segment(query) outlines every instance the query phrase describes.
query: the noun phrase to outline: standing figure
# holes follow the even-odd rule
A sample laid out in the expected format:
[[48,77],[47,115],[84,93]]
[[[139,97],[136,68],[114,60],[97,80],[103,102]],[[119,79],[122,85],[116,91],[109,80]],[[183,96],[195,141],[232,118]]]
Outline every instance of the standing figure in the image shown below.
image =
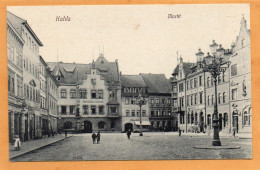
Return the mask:
[[21,141],[18,135],[15,135],[14,138],[14,147],[15,151],[19,151],[21,148]]
[[130,128],[127,133],[128,140],[130,140],[131,133]]
[[179,127],[179,136],[181,136],[181,129]]
[[95,133],[93,132],[92,136],[93,144],[95,144],[96,138],[97,137]]
[[101,136],[99,131],[97,134],[97,144],[101,143],[100,142],[100,138]]

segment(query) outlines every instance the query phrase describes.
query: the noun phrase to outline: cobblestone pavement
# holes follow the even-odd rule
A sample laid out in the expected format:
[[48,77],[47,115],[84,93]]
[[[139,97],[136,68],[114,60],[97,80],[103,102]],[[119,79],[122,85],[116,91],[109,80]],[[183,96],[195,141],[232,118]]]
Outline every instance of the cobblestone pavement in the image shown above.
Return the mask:
[[186,134],[180,137],[175,133],[144,133],[144,136],[142,137],[135,133],[131,135],[131,140],[128,140],[125,133],[108,133],[104,134],[101,134],[101,144],[92,144],[91,134],[79,134],[62,141],[32,152],[17,158],[13,161],[57,161],[80,160],[153,160],[155,159],[160,160],[183,159],[234,159],[251,158],[252,152],[252,139],[236,139],[228,137],[222,137],[221,141],[223,145],[230,145],[241,146],[240,149],[209,150],[207,149],[195,149],[192,147],[199,145],[211,144],[212,137],[205,135],[192,135]]

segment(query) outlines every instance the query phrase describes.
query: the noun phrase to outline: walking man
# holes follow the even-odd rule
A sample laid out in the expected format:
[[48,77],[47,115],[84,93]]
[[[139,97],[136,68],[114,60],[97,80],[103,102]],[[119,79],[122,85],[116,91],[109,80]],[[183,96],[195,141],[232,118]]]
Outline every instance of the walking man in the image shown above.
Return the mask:
[[97,144],[101,143],[100,142],[100,138],[101,136],[99,131],[98,130],[97,137]]
[[131,133],[130,128],[127,133],[128,140],[130,140]]
[[232,130],[233,132],[233,137],[236,138],[235,133],[236,135],[236,130],[234,126]]
[[93,144],[95,144],[96,138],[97,137],[95,133],[93,132],[92,136]]
[[181,129],[179,127],[179,138],[181,135]]

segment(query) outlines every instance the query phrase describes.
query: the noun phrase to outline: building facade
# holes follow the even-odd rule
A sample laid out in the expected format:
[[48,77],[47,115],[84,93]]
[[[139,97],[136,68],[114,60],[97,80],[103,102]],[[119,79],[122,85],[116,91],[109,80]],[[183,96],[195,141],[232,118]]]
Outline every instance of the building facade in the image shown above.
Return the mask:
[[24,119],[25,119],[24,112],[24,108],[23,83],[23,49],[24,41],[21,36],[16,30],[7,17],[7,48],[8,70],[8,104],[9,126],[9,142],[13,144],[13,139],[15,135],[17,135],[23,140],[25,132],[25,128]]
[[209,72],[204,71],[202,63],[204,58],[210,56],[210,52],[205,57],[203,52],[200,50],[196,53],[197,61],[196,63],[184,63],[181,56],[180,61],[174,71],[171,80],[172,90],[173,108],[176,113],[178,113],[178,125],[179,129],[188,132],[203,132],[210,131],[212,124],[214,108],[214,101],[217,100],[218,107],[219,129],[224,133],[230,133],[234,127],[239,132],[251,132],[251,126],[252,122],[251,115],[251,73],[250,40],[250,31],[247,29],[244,17],[241,22],[240,34],[237,38],[236,43],[232,44],[230,49],[224,49],[221,44],[217,44],[214,40],[210,47],[211,54],[220,59],[222,63],[222,67],[226,67],[225,71],[220,72],[217,81],[217,96],[215,100],[215,94],[214,79]]
[[[141,75],[122,75],[121,77],[122,89],[122,93],[121,91],[122,97],[122,131],[126,131],[125,132],[129,130],[134,131],[149,131],[150,126],[149,117],[148,103],[147,88],[143,79]],[[138,102],[139,97],[143,97],[144,101],[145,101],[141,107],[141,109],[139,104],[138,106]]]
[[27,22],[27,21],[7,11],[7,17],[10,22],[13,26],[18,34],[21,36],[24,41],[22,52],[23,59],[19,62],[23,67],[23,93],[25,101],[24,101],[25,109],[24,116],[21,118],[24,123],[24,134],[20,138],[24,141],[41,137],[42,131],[41,133],[40,115],[41,117],[40,106],[40,92],[39,69],[39,62],[40,64],[39,55],[39,47],[43,45],[39,39],[33,31]]
[[175,115],[172,111],[172,107],[171,92],[170,85],[164,74],[145,74],[141,73],[140,75],[141,75],[147,87],[147,95],[149,96],[148,100],[149,114],[149,120],[151,124],[150,130],[153,131],[170,131],[177,130],[177,120],[175,119]]
[[239,34],[234,44],[234,51],[230,59],[230,85],[230,111],[231,115],[230,116],[230,122],[237,132],[252,132],[252,122],[251,99],[251,51],[250,34],[250,30],[247,29],[247,25],[246,21],[243,17],[240,23],[241,25]]
[[117,60],[114,62],[108,62],[105,58],[102,53],[101,53],[98,59],[90,64],[62,63],[48,63],[52,74],[60,84],[59,88],[58,109],[59,116],[58,123],[58,130],[67,130],[90,133],[94,131],[121,131],[121,93],[120,78]]

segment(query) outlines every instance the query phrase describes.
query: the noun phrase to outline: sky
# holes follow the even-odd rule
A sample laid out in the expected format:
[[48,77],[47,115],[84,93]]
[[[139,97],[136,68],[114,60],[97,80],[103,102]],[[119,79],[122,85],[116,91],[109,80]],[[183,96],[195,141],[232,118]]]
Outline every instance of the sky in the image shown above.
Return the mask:
[[[194,5],[190,4],[188,5],[107,5],[63,6],[8,6],[7,10],[26,20],[43,44],[44,46],[40,48],[40,55],[44,58],[46,62],[54,62],[59,61],[71,63],[91,63],[93,59],[97,59],[99,52],[104,50],[104,56],[109,61],[114,61],[118,59],[119,65],[119,69],[123,74],[132,75],[142,73],[147,73],[164,74],[169,78],[177,64],[177,50],[180,57],[180,54],[185,62],[195,62],[196,58],[195,54],[200,47],[205,54],[210,50],[209,46],[214,40],[225,48],[229,48],[239,34],[241,20],[243,15],[247,22],[248,29],[250,29],[250,4],[226,4]],[[56,21],[57,16],[64,17],[70,17],[70,21]],[[180,18],[168,18],[170,13],[174,16],[178,14]]]

